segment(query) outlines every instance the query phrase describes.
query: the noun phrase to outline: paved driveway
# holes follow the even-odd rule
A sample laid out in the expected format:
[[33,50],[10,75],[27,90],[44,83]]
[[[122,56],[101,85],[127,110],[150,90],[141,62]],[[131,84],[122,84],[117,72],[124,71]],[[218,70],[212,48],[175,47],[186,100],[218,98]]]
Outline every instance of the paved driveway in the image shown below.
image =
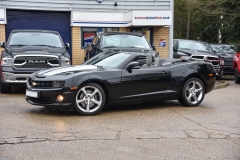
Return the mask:
[[191,108],[182,106],[176,101],[171,101],[158,103],[116,106],[106,109],[99,114],[95,116],[88,117],[80,116],[73,111],[65,111],[51,110],[36,106],[32,106],[25,102],[25,93],[0,94],[0,159],[22,159],[26,160],[39,159],[123,159],[185,159],[201,159],[234,160],[240,159],[240,85],[236,85],[232,80],[227,82],[231,85],[226,88],[215,90],[206,95],[204,100],[200,106]]

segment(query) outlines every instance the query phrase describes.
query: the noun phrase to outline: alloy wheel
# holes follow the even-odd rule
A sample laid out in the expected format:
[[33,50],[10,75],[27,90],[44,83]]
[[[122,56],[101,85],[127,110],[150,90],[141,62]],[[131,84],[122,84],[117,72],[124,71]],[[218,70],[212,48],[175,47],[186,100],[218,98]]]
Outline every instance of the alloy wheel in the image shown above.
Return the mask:
[[81,88],[76,95],[76,102],[77,106],[81,111],[86,113],[90,113],[94,112],[99,109],[103,101],[103,97],[99,89],[94,86],[85,86]]
[[196,104],[200,101],[201,101],[202,98],[204,94],[203,95],[204,90],[203,92],[203,87],[201,83],[200,82],[196,80],[193,80],[189,82],[186,87],[185,92],[185,97],[188,102],[192,104]]

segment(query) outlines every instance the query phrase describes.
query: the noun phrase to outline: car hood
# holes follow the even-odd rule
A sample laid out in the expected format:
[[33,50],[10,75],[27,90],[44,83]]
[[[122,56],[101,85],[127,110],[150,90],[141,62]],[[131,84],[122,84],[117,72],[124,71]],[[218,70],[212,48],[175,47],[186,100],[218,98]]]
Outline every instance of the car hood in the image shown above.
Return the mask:
[[194,50],[190,50],[178,49],[178,53],[179,52],[183,53],[189,56],[194,55],[205,55],[218,56],[217,54],[206,51]]
[[120,52],[122,51],[129,52],[134,52],[149,53],[154,54],[155,52],[155,51],[151,49],[139,48],[109,48],[105,49],[103,48],[102,50],[103,52],[109,50]]
[[80,72],[86,71],[90,71],[97,70],[98,68],[97,66],[91,65],[77,65],[77,66],[61,67],[54,68],[50,69],[42,70],[37,72],[37,75],[44,76],[61,75],[68,75]]
[[235,53],[232,52],[228,53],[216,53],[222,57],[227,58],[233,58]]
[[7,53],[14,57],[16,55],[29,54],[33,54],[50,55],[55,55],[59,56],[59,57],[65,53],[65,48],[58,48],[60,47],[55,48],[44,46],[25,46],[19,47],[13,46],[15,47],[6,47],[6,49]]

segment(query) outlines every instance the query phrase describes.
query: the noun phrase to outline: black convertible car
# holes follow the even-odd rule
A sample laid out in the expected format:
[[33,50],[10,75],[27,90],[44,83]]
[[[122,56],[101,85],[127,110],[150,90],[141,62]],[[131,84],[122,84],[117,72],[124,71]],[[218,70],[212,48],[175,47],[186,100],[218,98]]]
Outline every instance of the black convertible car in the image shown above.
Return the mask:
[[191,106],[197,106],[204,100],[204,95],[212,90],[215,84],[216,74],[211,63],[202,61],[185,60],[177,59],[173,59],[153,58],[152,54],[124,52],[114,52],[110,51],[98,55],[85,62],[84,64],[77,66],[64,67],[42,70],[31,74],[27,82],[26,99],[30,104],[48,107],[65,108],[74,108],[79,114],[86,115],[93,115],[101,111],[104,106],[108,104],[122,103],[155,101],[178,100],[182,105]]

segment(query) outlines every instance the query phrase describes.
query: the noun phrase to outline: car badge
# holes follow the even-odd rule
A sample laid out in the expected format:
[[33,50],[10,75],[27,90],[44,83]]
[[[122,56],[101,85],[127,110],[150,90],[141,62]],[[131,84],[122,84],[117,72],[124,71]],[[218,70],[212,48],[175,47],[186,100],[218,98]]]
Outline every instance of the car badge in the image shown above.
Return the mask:
[[98,3],[102,3],[103,0],[96,0]]
[[37,84],[38,83],[32,82],[32,86],[36,86]]

